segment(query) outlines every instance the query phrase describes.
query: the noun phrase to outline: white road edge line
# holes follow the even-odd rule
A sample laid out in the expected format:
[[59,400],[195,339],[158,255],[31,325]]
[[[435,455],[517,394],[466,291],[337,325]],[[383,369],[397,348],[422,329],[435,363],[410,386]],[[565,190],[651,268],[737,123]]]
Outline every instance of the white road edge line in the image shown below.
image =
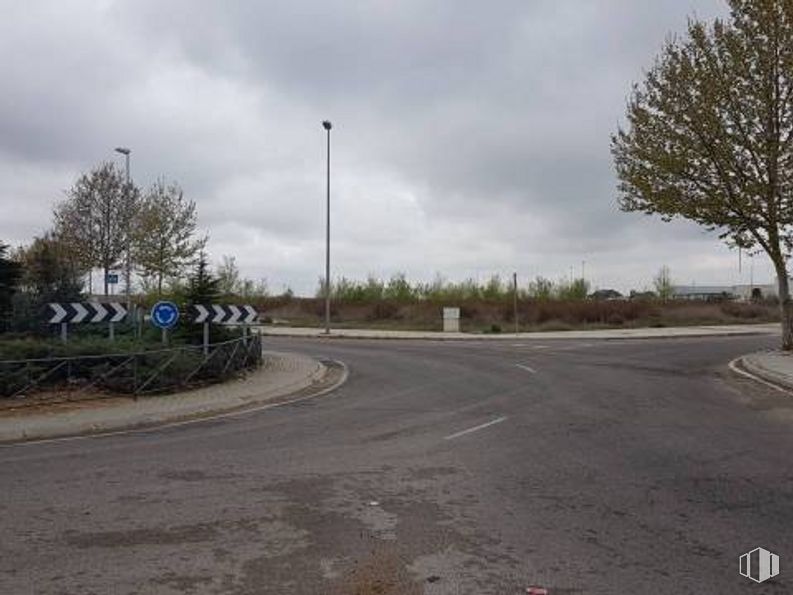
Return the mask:
[[265,403],[233,410],[184,420],[134,428],[105,431],[94,433],[28,440],[23,441],[0,443],[0,449],[30,446],[51,443],[78,441],[133,434],[151,433],[172,428],[200,423],[219,419],[245,416],[251,414],[318,398],[334,391],[346,383],[349,373],[349,368],[345,363],[339,360],[328,360],[342,367],[342,377],[333,385],[313,394],[274,403]]
[[734,372],[740,375],[753,380],[776,390],[790,396],[793,396],[793,391],[786,389],[766,380],[738,367],[737,362],[743,358],[740,357],[733,360],[729,363],[729,368]]
[[521,364],[515,364],[515,366],[525,371],[529,372],[533,374],[536,374],[537,372],[534,368]]
[[461,431],[444,437],[444,440],[449,440],[457,438],[486,428],[505,421],[509,418],[507,416],[503,416],[490,421],[471,428],[466,429]]

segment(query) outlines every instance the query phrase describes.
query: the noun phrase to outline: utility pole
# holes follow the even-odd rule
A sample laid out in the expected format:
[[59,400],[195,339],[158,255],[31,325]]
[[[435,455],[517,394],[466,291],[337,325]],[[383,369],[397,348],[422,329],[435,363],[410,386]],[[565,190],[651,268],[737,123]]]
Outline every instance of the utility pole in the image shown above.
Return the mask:
[[330,134],[332,127],[331,121],[325,120],[322,124],[327,133],[327,156],[326,179],[326,246],[325,279],[325,334],[330,335],[330,165],[331,143]]
[[515,334],[517,335],[519,332],[518,309],[518,294],[517,275],[516,271],[513,275],[513,308],[514,320]]
[[754,277],[753,273],[754,269],[754,261],[753,256],[751,256],[750,263],[750,284],[752,291],[754,288]]
[[[126,304],[128,316],[132,317],[131,302],[131,239],[129,236],[131,229],[127,229],[127,240],[125,264],[125,277],[126,299]],[[130,182],[131,180],[130,173],[130,159],[131,149],[124,147],[116,147],[115,152],[125,155],[125,169],[126,185],[125,192],[131,192]],[[130,228],[132,223],[130,220]],[[133,214],[129,213],[130,217]]]

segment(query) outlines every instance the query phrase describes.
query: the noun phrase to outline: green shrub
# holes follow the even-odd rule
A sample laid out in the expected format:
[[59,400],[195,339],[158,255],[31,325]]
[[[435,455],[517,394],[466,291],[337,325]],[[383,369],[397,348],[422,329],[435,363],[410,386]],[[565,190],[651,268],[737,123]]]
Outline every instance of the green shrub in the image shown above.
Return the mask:
[[[50,387],[76,389],[93,385],[102,390],[118,393],[132,393],[136,388],[144,393],[159,392],[176,389],[186,384],[217,382],[259,360],[258,348],[260,341],[255,337],[253,347],[254,362],[249,361],[247,353],[240,343],[229,343],[223,346],[215,346],[220,352],[205,363],[202,350],[197,347],[169,350],[131,351],[126,353],[116,352],[92,357],[88,356],[67,360],[57,359],[56,354],[49,360],[20,362],[0,361],[0,395],[11,395],[42,376],[40,388]],[[90,345],[84,344],[80,347],[88,351],[92,350]]]

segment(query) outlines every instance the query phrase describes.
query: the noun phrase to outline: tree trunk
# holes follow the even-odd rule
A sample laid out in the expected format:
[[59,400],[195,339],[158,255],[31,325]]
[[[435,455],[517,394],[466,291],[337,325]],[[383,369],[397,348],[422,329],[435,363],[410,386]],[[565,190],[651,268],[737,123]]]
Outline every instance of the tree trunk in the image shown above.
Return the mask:
[[784,262],[774,264],[777,271],[778,285],[778,291],[780,307],[782,338],[782,349],[786,351],[793,351],[793,300],[791,300],[789,289],[789,282],[786,267]]

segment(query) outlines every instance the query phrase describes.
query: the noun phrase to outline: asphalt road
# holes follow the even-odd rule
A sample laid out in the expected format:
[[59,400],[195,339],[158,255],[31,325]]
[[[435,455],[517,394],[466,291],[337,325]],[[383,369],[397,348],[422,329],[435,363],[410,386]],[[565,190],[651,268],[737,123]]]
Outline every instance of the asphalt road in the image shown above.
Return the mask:
[[[343,360],[350,368],[349,382],[331,395],[257,413],[148,432],[0,448],[0,594],[338,593],[519,594],[530,585],[545,586],[552,594],[787,593],[793,590],[793,476],[793,398],[733,375],[725,365],[732,357],[774,344],[773,338],[739,337],[653,341],[385,342],[270,339],[268,347]],[[738,574],[738,555],[761,545],[781,556],[781,576],[757,586]]]

